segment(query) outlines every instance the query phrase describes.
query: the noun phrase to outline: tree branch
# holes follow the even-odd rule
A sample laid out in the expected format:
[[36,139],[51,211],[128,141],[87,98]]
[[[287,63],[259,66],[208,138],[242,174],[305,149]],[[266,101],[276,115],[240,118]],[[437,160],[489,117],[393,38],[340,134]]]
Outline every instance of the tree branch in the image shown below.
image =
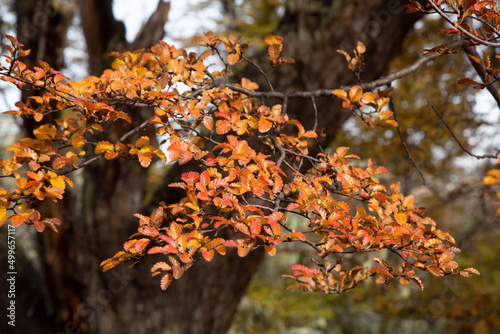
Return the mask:
[[459,25],[458,25],[445,14],[438,5],[437,5],[431,0],[427,0],[428,3],[433,7],[436,12],[448,22],[462,33],[472,40],[480,44],[485,45],[492,47],[500,47],[500,43],[494,43],[477,37]]
[[[309,99],[319,97],[323,97],[332,96],[332,92],[336,89],[320,89],[312,91],[296,91],[284,93],[275,91],[261,92],[251,91],[236,85],[230,84],[219,84],[218,87],[226,87],[230,89],[244,94],[250,97],[288,99]],[[420,57],[417,61],[401,70],[395,72],[385,77],[366,83],[359,85],[364,90],[371,90],[375,88],[391,84],[394,81],[417,71],[428,64],[427,63],[443,55],[440,54],[430,54]],[[448,45],[453,48],[465,47],[467,42],[460,40],[456,40]],[[351,86],[343,86],[339,88],[348,91],[353,87]]]

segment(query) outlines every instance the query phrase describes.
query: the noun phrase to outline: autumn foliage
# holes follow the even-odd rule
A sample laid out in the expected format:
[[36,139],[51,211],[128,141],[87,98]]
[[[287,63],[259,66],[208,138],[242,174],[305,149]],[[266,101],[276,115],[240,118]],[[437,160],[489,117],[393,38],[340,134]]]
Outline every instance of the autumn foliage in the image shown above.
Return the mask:
[[[451,234],[439,229],[432,218],[427,217],[412,195],[402,194],[399,183],[387,185],[380,181],[390,172],[372,159],[362,160],[347,147],[338,147],[330,151],[320,147],[321,129],[317,123],[309,130],[287,113],[287,107],[296,99],[308,99],[315,108],[315,97],[328,95],[336,99],[371,126],[399,126],[389,106],[392,90],[385,82],[367,91],[362,84],[323,91],[282,93],[273,90],[265,71],[245,56],[250,45],[233,36],[219,37],[210,32],[192,41],[205,48],[199,55],[161,42],[149,49],[113,54],[113,66],[99,77],[90,77],[78,82],[70,80],[41,61],[39,67],[28,69],[21,59],[29,52],[12,37],[8,37],[6,65],[1,67],[2,79],[20,88],[37,90],[40,94],[16,105],[17,109],[5,112],[24,118],[31,118],[40,123],[30,138],[24,138],[8,148],[11,158],[0,160],[3,177],[11,178],[16,184],[11,190],[0,188],[0,225],[9,220],[13,226],[32,225],[41,233],[47,225],[55,230],[60,221],[55,217],[43,217],[29,204],[45,200],[59,201],[64,197],[66,186],[74,186],[68,174],[100,159],[136,159],[146,169],[157,161],[182,164],[195,160],[203,169],[184,173],[179,181],[169,185],[185,191],[185,197],[172,204],[161,203],[149,216],[137,213],[138,229],[115,255],[101,263],[103,270],[109,270],[121,263],[137,263],[153,255],[157,261],[151,268],[152,275],[161,277],[161,288],[165,289],[198,261],[210,261],[216,256],[223,256],[234,247],[241,258],[260,247],[272,257],[283,243],[298,243],[310,248],[312,262],[294,265],[288,278],[295,282],[290,287],[336,294],[352,289],[371,276],[379,283],[388,284],[395,280],[404,285],[414,282],[423,289],[418,273],[426,270],[436,276],[459,274],[466,276],[480,273],[472,268],[460,269],[454,257],[459,251]],[[472,45],[485,41],[485,45],[496,44],[498,13],[494,1],[444,1],[462,17],[481,18],[482,28],[472,28],[461,21],[444,33],[458,35]],[[122,107],[148,107],[154,110],[147,121],[133,128],[119,139],[106,138],[105,125],[117,122],[131,122],[130,110]],[[245,78],[231,84],[231,66],[255,66],[270,85],[271,91],[259,91],[259,85]],[[293,66],[293,59],[282,56],[283,37],[269,35],[265,38],[271,68],[282,65]],[[482,84],[467,78],[459,80],[459,84],[472,84],[481,89],[493,82],[497,72],[486,54],[484,60],[471,58],[488,73]],[[365,46],[359,42],[355,50],[341,50],[348,67],[356,73],[363,65]],[[373,261],[362,266],[348,267],[342,263],[342,255],[374,252]],[[409,0],[408,11],[425,13],[438,7],[443,1],[430,2],[428,7]],[[499,183],[498,170],[492,170],[484,180],[485,184]],[[156,142],[162,136],[168,136],[166,156]],[[446,45],[426,51],[428,53],[446,53]],[[222,70],[212,70],[215,56],[223,66]],[[91,135],[99,132],[104,139],[96,142]],[[277,98],[281,103],[267,104],[268,97]],[[134,141],[129,140],[137,131],[144,134]],[[50,122],[47,116],[52,114],[62,116]],[[153,128],[157,135],[147,135],[146,128]],[[290,224],[291,217],[296,217],[300,224]]]

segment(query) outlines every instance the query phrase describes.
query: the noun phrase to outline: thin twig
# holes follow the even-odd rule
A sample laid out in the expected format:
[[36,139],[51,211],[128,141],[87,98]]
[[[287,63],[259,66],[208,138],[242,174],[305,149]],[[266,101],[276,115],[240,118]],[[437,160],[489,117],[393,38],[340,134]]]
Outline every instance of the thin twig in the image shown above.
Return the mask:
[[495,159],[499,157],[495,155],[489,155],[487,154],[479,156],[472,153],[464,147],[451,128],[435,108],[431,103],[429,99],[427,99],[428,103],[436,114],[446,127],[456,142],[462,150],[470,156],[474,157],[479,160],[480,159]]
[[405,140],[403,137],[399,124],[397,120],[397,115],[392,96],[391,97],[389,103],[389,105],[393,112],[394,118],[394,119],[398,124],[396,127],[399,136],[402,142],[403,146],[410,161],[420,175],[423,181],[424,186],[428,186],[425,178],[422,172],[414,160],[408,148]]
[[316,132],[318,124],[318,110],[315,99],[314,97],[311,97],[312,105],[313,105],[314,115],[314,120],[313,131]]
[[247,58],[245,57],[243,57],[244,60],[256,68],[264,77],[268,85],[270,90],[273,91],[274,91],[274,89],[270,80],[267,74],[263,71],[261,67]]

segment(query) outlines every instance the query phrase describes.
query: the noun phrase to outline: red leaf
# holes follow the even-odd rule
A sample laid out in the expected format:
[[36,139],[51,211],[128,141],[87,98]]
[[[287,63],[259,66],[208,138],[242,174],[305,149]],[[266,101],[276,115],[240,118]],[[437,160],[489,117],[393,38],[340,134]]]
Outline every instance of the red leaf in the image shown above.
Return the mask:
[[280,233],[280,226],[278,222],[274,221],[270,221],[269,223],[272,229],[273,235],[279,235]]
[[138,239],[134,245],[135,250],[138,252],[142,252],[150,242],[150,239]]
[[250,235],[250,230],[249,232],[248,226],[243,223],[240,222],[235,224],[235,228],[241,232],[247,235]]
[[205,260],[209,262],[213,259],[214,255],[214,250],[212,249],[208,251],[205,251],[207,250],[202,251],[202,255]]
[[182,165],[187,163],[188,162],[193,158],[194,155],[195,154],[189,151],[182,151],[180,154],[179,160],[179,164]]
[[229,247],[238,247],[238,243],[234,240],[226,240],[223,244],[224,246]]
[[260,233],[262,228],[262,224],[260,222],[256,221],[254,221],[251,225],[250,230],[251,228],[251,233],[253,236],[261,234]]
[[155,236],[159,235],[159,233],[156,228],[148,226],[143,229],[142,234],[147,236],[151,236],[155,237]]
[[186,253],[179,255],[180,260],[184,263],[189,263],[193,262],[193,261],[190,256],[190,255]]
[[271,214],[270,213],[268,220],[269,221],[276,221],[280,220],[283,216],[283,213],[279,212],[275,212]]

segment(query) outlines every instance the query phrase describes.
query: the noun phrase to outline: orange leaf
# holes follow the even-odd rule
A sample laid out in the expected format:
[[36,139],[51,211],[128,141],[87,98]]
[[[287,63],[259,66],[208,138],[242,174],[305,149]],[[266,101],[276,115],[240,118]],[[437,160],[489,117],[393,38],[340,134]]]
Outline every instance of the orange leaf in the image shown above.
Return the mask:
[[404,286],[407,286],[409,283],[409,279],[405,277],[400,277],[399,280],[400,284]]
[[344,100],[347,100],[347,94],[344,90],[340,89],[337,89],[333,91],[332,94]]
[[406,213],[395,213],[394,216],[396,220],[399,224],[402,224],[407,222],[407,217]]
[[135,145],[136,147],[140,148],[144,146],[149,143],[150,139],[150,138],[146,136],[143,136],[136,140]]
[[17,227],[21,225],[25,220],[25,218],[19,215],[14,215],[12,216],[11,217],[11,224],[13,227]]
[[359,101],[361,97],[363,92],[361,86],[353,86],[350,91],[349,94],[349,98],[351,102],[357,102]]
[[379,114],[379,116],[380,120],[383,120],[388,118],[392,116],[393,114],[393,112],[387,109],[382,110]]
[[212,117],[206,116],[204,116],[203,119],[203,124],[207,129],[211,131],[212,130],[214,125],[214,121]]
[[45,228],[45,224],[43,222],[39,221],[35,221],[34,224],[35,229],[39,232],[43,232],[43,231]]
[[173,278],[172,274],[168,273],[164,275],[161,280],[161,288],[162,290],[166,290],[170,284],[172,282]]
[[230,65],[235,65],[238,61],[240,59],[240,55],[238,54],[230,54],[227,56],[227,60]]
[[271,256],[274,256],[276,253],[276,247],[271,245],[265,245],[264,247],[266,252]]
[[277,44],[281,44],[283,41],[283,37],[275,35],[269,35],[265,37],[264,41],[269,45]]
[[267,120],[267,118],[262,116],[261,118],[260,116],[258,128],[259,132],[263,133],[268,132],[271,128],[272,127],[272,123],[271,122]]
[[356,51],[360,54],[362,54],[366,52],[366,46],[360,41],[359,40],[357,44]]
[[231,129],[231,124],[226,120],[218,120],[217,123],[216,129],[216,133],[220,135],[228,133]]
[[439,268],[437,266],[433,265],[430,265],[426,267],[429,272],[435,276],[442,276],[442,273],[441,273]]
[[142,153],[139,152],[138,155],[139,161],[142,167],[146,168],[150,165],[152,160],[152,156],[150,152]]

